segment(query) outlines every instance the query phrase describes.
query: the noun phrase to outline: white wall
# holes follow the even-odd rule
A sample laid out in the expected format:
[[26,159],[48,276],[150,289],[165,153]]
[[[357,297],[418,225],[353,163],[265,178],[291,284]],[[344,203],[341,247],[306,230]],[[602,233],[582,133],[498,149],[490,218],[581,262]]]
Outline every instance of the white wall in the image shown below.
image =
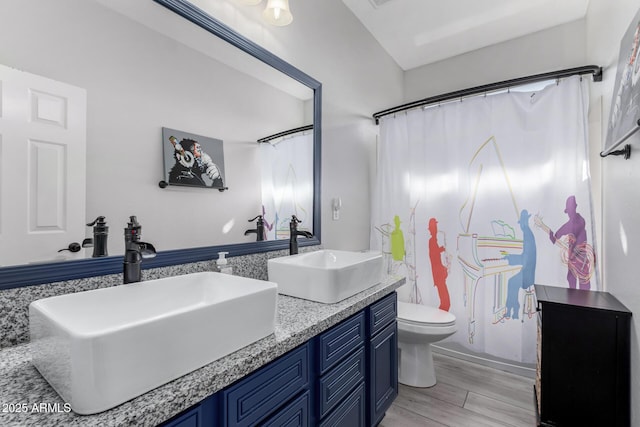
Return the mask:
[[[109,246],[111,255],[121,252],[121,232],[129,215],[136,214],[143,225],[143,237],[154,243],[159,250],[173,248],[237,242],[237,237],[220,236],[219,226],[235,220],[235,231],[243,231],[249,218],[259,213],[259,185],[250,185],[259,181],[251,172],[258,172],[255,145],[248,135],[255,124],[243,120],[248,110],[264,112],[261,118],[267,125],[278,113],[299,126],[297,115],[284,100],[274,105],[274,96],[245,83],[246,93],[229,93],[230,82],[243,78],[215,61],[205,61],[194,52],[184,52],[179,44],[167,37],[156,45],[157,34],[94,3],[71,0],[53,3],[42,0],[27,0],[17,5],[8,0],[0,0],[3,12],[0,33],[4,64],[86,88],[88,96],[88,218],[105,214],[112,230]],[[358,250],[369,246],[370,176],[374,167],[377,129],[371,117],[372,112],[401,102],[403,73],[340,0],[293,3],[294,23],[281,28],[263,25],[259,14],[264,6],[246,7],[232,1],[202,0],[198,3],[216,17],[323,83],[322,242],[325,247]],[[159,128],[165,126],[223,139],[225,143],[226,169],[230,192],[209,194],[206,200],[193,191],[160,190],[157,185],[162,176]],[[343,203],[340,220],[332,222],[330,200],[341,196]],[[184,235],[184,222],[193,221],[193,214],[200,218],[194,234]],[[169,205],[189,206],[193,213],[176,215],[165,208]],[[176,115],[170,104],[179,104],[183,109],[190,101],[198,105],[189,106],[190,114]],[[220,83],[204,86],[198,82],[201,75]],[[172,74],[184,75],[182,83],[169,79]],[[135,3],[119,2],[121,7],[136,7]],[[88,19],[86,15],[97,11],[100,17]],[[166,32],[180,29],[168,26]],[[28,26],[24,14],[30,16]]]
[[[327,248],[358,250],[369,247],[370,207],[371,175],[375,166],[376,137],[378,130],[371,117],[374,112],[402,103],[402,71],[354,16],[341,0],[297,1],[290,3],[295,20],[288,27],[276,28],[262,24],[259,16],[264,6],[247,7],[237,6],[237,3],[200,0],[201,6],[209,5],[220,20],[323,83],[323,112],[322,141],[323,145],[322,188],[322,244]],[[339,221],[331,220],[331,200],[341,196],[343,204]]]
[[404,96],[406,102],[467,88],[540,73],[586,65],[586,43],[584,35],[585,22],[576,21],[471,52],[411,70],[407,71],[404,86]]
[[[286,129],[306,124],[304,102],[245,76],[230,68],[95,3],[73,0],[54,2],[31,0],[10,5],[2,0],[0,47],[3,52],[2,62],[6,65],[85,88],[88,94],[87,135],[87,222],[99,215],[105,215],[110,228],[109,251],[112,256],[123,252],[122,231],[130,215],[136,215],[143,226],[143,236],[160,250],[250,241],[256,237],[242,235],[250,226],[246,220],[260,213],[260,169],[256,139]],[[223,193],[213,190],[175,188],[159,189],[158,182],[163,178],[161,132],[163,126],[218,138],[224,140],[226,182],[230,190]],[[355,176],[366,176],[368,166],[356,165],[360,169]],[[229,233],[222,233],[222,225],[236,222]]]
[[[602,173],[603,232],[602,263],[605,288],[633,312],[631,338],[631,388],[632,426],[640,426],[640,344],[638,334],[640,327],[640,289],[634,266],[640,256],[640,223],[637,218],[640,207],[640,158],[638,150],[640,136],[636,135],[629,140],[632,146],[632,157],[628,160],[611,156],[601,161]],[[610,0],[591,0],[586,19],[588,57],[590,61],[599,63],[605,67],[603,84],[594,89],[593,103],[601,103],[601,133],[599,140],[603,142],[610,109],[621,39],[640,7],[637,1],[629,0],[616,0],[614,8]]]

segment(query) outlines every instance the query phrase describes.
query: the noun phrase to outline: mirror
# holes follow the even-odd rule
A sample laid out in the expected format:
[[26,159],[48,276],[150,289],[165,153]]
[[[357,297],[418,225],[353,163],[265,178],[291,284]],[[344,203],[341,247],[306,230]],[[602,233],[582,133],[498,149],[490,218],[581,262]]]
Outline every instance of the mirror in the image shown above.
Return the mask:
[[[123,232],[130,215],[136,215],[142,226],[142,239],[153,243],[159,252],[157,257],[144,263],[143,269],[213,259],[218,251],[227,251],[233,256],[288,248],[287,240],[255,241],[256,234],[244,235],[244,231],[256,226],[247,221],[262,212],[259,138],[312,123],[313,183],[306,196],[312,200],[306,229],[313,231],[313,239],[300,239],[300,245],[320,244],[320,171],[321,83],[240,35],[188,2],[180,0],[157,0],[153,2],[63,0],[55,2],[33,0],[4,12],[0,18],[3,51],[12,52],[3,58],[4,65],[86,90],[86,210],[82,216],[81,234],[63,245],[91,236],[91,228],[84,225],[103,215],[109,227],[109,256],[51,263],[51,258],[33,257],[28,265],[9,265],[0,259],[0,288],[4,288],[122,272]],[[162,127],[175,129],[223,141],[226,192],[202,188],[159,187],[158,182],[163,178]],[[2,241],[11,250],[29,253],[33,250],[19,238],[17,243]],[[51,103],[43,97],[42,114]],[[9,183],[2,177],[2,196]],[[0,202],[1,210],[7,205],[6,196]],[[84,256],[91,256],[91,249],[83,249]],[[284,223],[289,213],[280,216]]]

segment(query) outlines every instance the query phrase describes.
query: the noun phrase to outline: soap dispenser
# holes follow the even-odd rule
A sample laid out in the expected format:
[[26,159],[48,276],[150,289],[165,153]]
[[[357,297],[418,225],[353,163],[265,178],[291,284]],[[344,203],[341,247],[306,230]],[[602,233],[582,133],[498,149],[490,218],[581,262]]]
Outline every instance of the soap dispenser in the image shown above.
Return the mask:
[[233,274],[233,267],[229,265],[226,256],[229,252],[219,252],[218,254],[218,258],[216,261],[216,270],[219,272],[227,274]]
[[[104,257],[108,256],[107,246],[108,230],[109,228],[106,223],[104,216],[99,216],[92,222],[85,225],[89,226],[93,226],[93,240],[92,238],[93,252],[92,257]],[[86,247],[89,245],[83,245]]]

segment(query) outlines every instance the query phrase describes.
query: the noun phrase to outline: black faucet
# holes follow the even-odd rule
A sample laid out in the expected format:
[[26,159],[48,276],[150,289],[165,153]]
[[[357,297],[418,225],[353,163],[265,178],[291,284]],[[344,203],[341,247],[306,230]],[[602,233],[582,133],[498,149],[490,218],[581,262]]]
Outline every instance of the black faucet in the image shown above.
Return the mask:
[[141,231],[141,226],[137,221],[136,216],[130,216],[130,221],[125,229],[125,252],[123,270],[123,276],[124,284],[138,282],[141,280],[141,265],[142,259],[151,258],[156,257],[156,250],[152,244],[140,241]]
[[307,231],[302,231],[297,229],[297,224],[301,222],[295,215],[292,215],[291,220],[289,225],[290,227],[290,234],[289,249],[290,255],[298,254],[298,247],[297,236],[299,235],[303,236],[307,238],[312,238],[313,234]]
[[93,227],[93,238],[88,238],[83,240],[82,247],[93,247],[93,252],[92,257],[104,257],[108,256],[107,246],[108,230],[109,228],[106,223],[104,216],[99,216],[92,222],[85,225]]
[[254,218],[247,221],[252,222],[256,220],[257,220],[256,227],[255,229],[249,229],[244,232],[244,236],[254,233],[257,235],[256,241],[264,241],[265,239],[265,232],[263,216],[259,215]]

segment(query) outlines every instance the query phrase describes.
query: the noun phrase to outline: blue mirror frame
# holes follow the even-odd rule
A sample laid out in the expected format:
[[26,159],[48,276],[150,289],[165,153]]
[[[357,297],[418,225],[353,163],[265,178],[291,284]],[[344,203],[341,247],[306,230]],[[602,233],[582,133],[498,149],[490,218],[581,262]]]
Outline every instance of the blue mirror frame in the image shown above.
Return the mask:
[[[321,215],[321,97],[322,87],[321,83],[230,28],[187,1],[183,0],[153,0],[156,2],[259,60],[310,88],[314,91],[313,115],[314,153],[313,238],[299,240],[299,246],[320,245]],[[14,266],[0,268],[0,289],[8,289],[24,286],[112,274],[122,273],[123,256],[111,256],[103,258],[91,258],[70,261]],[[143,268],[147,269],[216,259],[217,252],[226,251],[231,257],[278,250],[288,249],[288,239],[268,241],[243,243],[184,249],[160,251],[155,258],[143,261]]]

